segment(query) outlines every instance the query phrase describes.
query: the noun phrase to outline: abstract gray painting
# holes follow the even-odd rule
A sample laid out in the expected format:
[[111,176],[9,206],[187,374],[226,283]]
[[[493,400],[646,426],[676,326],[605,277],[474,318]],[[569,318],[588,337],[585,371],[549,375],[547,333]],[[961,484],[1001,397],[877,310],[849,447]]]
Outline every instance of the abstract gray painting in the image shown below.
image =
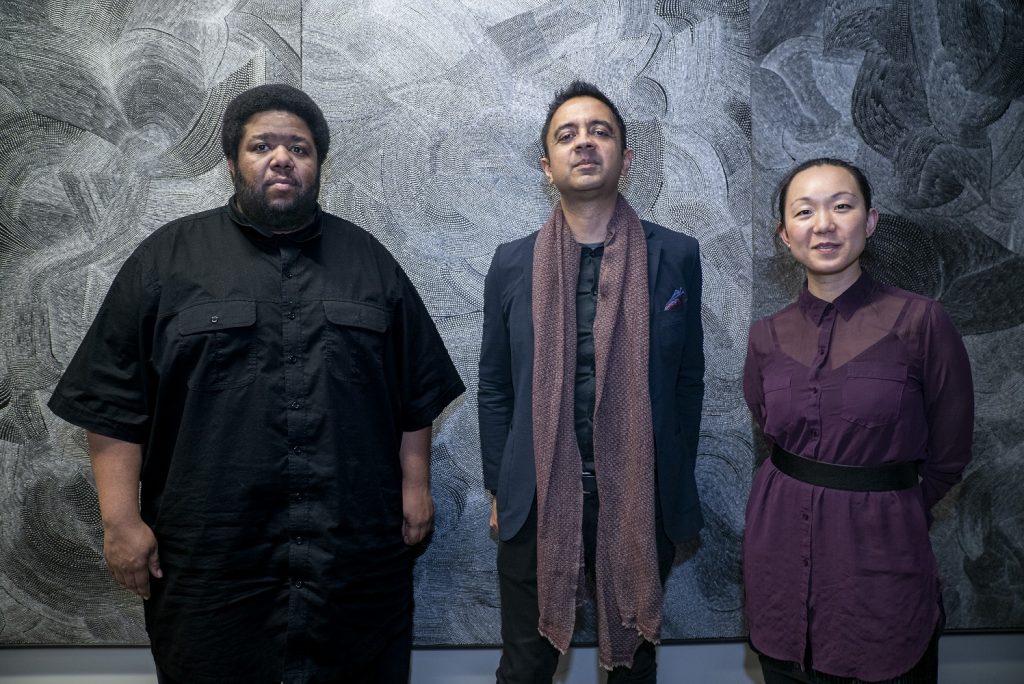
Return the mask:
[[[323,206],[371,231],[395,254],[422,294],[470,391],[437,420],[432,458],[438,530],[417,568],[416,642],[421,645],[493,644],[499,642],[495,545],[486,528],[490,502],[481,485],[475,397],[484,274],[496,245],[538,229],[554,200],[538,167],[540,127],[551,93],[577,76],[594,81],[619,103],[637,159],[623,191],[642,217],[698,238],[703,255],[708,386],[697,474],[707,523],[699,542],[681,550],[668,586],[664,635],[668,640],[742,636],[739,542],[755,451],[739,385],[748,323],[792,298],[799,277],[773,243],[768,199],[772,185],[794,160],[828,153],[853,158],[872,174],[885,218],[867,261],[880,278],[941,298],[968,339],[978,390],[977,455],[964,483],[938,513],[933,537],[944,573],[952,628],[1024,627],[1024,504],[1020,503],[1023,300],[1012,291],[1022,285],[1024,110],[1021,13],[1012,0],[997,2],[781,2],[636,0],[351,2],[347,0],[182,2],[177,0],[55,0],[0,4],[0,388],[0,644],[144,643],[140,604],[110,580],[103,564],[99,517],[83,433],[50,415],[44,404],[90,322],[115,272],[139,240],[170,219],[221,204],[232,192],[218,141],[220,115],[231,96],[258,82],[289,82],[310,92],[327,114],[335,143],[324,167]],[[588,613],[577,638],[592,639]]]
[[974,458],[961,485],[936,508],[932,537],[943,577],[948,628],[1023,628],[1024,620],[1024,450],[1024,296],[1024,102],[1024,7],[1019,0],[917,0],[912,2],[769,0],[752,4],[752,76],[755,318],[772,312],[793,298],[803,279],[788,256],[774,244],[769,196],[781,176],[795,161],[818,156],[840,156],[860,165],[872,180],[881,221],[864,257],[865,267],[882,280],[939,299],[964,336],[974,372],[976,411]]

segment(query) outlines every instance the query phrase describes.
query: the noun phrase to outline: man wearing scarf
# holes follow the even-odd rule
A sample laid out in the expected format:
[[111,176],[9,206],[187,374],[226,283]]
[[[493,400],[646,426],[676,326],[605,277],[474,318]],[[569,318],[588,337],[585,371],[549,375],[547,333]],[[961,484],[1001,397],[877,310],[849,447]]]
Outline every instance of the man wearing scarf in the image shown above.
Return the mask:
[[556,95],[543,128],[541,168],[561,197],[540,231],[498,247],[486,279],[479,385],[479,413],[484,483],[494,496],[490,526],[497,535],[503,650],[497,676],[499,684],[549,682],[572,637],[578,604],[589,594],[596,600],[599,659],[611,683],[656,681],[655,649],[662,621],[662,587],[673,562],[675,545],[693,538],[703,524],[694,474],[704,383],[700,261],[697,240],[640,219],[618,191],[619,179],[628,172],[634,154],[626,145],[626,127],[614,104],[595,86],[578,80]]

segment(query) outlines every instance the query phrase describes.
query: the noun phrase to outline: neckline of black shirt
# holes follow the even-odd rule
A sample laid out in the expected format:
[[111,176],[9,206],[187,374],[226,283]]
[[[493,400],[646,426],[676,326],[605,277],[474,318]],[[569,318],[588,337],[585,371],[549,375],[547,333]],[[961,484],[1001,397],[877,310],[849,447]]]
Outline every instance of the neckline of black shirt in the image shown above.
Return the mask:
[[254,222],[245,215],[237,205],[237,195],[232,195],[227,204],[230,218],[238,225],[255,231],[259,236],[272,239],[283,239],[295,242],[305,242],[320,236],[322,232],[323,213],[318,203],[313,219],[303,228],[289,232],[275,232]]

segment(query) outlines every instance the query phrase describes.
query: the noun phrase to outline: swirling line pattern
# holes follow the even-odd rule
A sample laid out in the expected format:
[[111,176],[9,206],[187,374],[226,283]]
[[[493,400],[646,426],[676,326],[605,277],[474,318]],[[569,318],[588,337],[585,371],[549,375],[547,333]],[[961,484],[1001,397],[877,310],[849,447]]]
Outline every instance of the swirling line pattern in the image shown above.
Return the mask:
[[[783,172],[796,161],[817,156],[840,156],[861,164],[875,184],[875,203],[883,214],[863,260],[867,269],[883,280],[939,299],[965,337],[976,380],[975,451],[964,481],[937,507],[932,536],[945,584],[948,628],[1019,628],[1024,625],[1024,602],[1018,600],[1024,567],[1024,499],[1010,494],[1024,487],[1024,476],[1018,466],[1024,438],[1019,412],[1024,378],[1024,302],[1018,293],[1024,282],[1024,165],[1024,10],[1016,0],[942,0],[828,2],[768,0],[752,4],[754,59],[754,196],[766,199]],[[754,205],[755,314],[765,315],[793,297],[802,277],[772,239],[773,220],[767,200]]]
[[[443,1],[419,3],[415,10],[396,3],[335,15],[336,3],[323,1],[304,4],[303,84],[319,101],[336,103],[325,108],[334,134],[348,147],[334,156],[325,189],[328,208],[370,229],[402,262],[433,313],[471,392],[440,428],[434,458],[439,530],[417,570],[417,638],[420,643],[497,643],[499,634],[494,546],[485,524],[491,502],[482,487],[478,458],[475,393],[483,278],[496,245],[538,229],[554,201],[539,171],[539,131],[551,92],[576,76],[597,81],[621,105],[637,160],[623,190],[640,215],[699,238],[705,257],[709,402],[700,478],[707,491],[733,491],[749,480],[749,428],[736,391],[750,300],[749,194],[749,120],[745,15],[708,9],[683,11],[666,3],[491,3],[477,15]],[[716,521],[691,562],[677,570],[667,604],[672,621],[665,635],[681,639],[741,633],[737,548],[745,493],[709,497],[708,518]],[[584,613],[578,639],[593,639],[588,613]]]
[[[369,229],[397,256],[423,295],[470,391],[438,420],[433,458],[438,530],[417,568],[417,644],[492,644],[499,641],[494,546],[485,529],[489,502],[481,486],[474,403],[484,275],[495,245],[537,229],[555,201],[538,169],[540,126],[551,92],[576,76],[596,81],[621,106],[638,157],[623,191],[642,216],[697,237],[703,252],[708,389],[697,473],[708,524],[699,542],[684,549],[668,584],[664,637],[674,639],[739,636],[743,631],[738,544],[755,451],[738,387],[749,320],[790,297],[797,277],[775,254],[761,197],[791,159],[827,151],[859,160],[877,180],[887,219],[870,257],[894,282],[940,296],[968,332],[979,376],[979,440],[1000,460],[999,476],[974,468],[936,527],[936,544],[951,588],[952,626],[1007,626],[1020,619],[1016,606],[994,605],[993,597],[1021,582],[1021,569],[999,553],[1019,545],[1020,508],[1011,495],[1014,418],[1002,402],[1020,395],[1019,352],[1020,301],[990,295],[1019,283],[1020,189],[1024,134],[1019,58],[1009,47],[1019,35],[1020,21],[971,5],[788,2],[632,0],[508,0],[470,5],[446,1],[356,3],[333,0],[190,3],[149,0],[65,0],[0,8],[0,167],[0,341],[0,643],[137,643],[145,640],[138,603],[113,585],[102,566],[100,530],[82,433],[49,415],[44,402],[93,316],[115,271],[141,238],[169,219],[218,204],[232,192],[217,141],[220,114],[231,96],[256,83],[280,81],[301,85],[324,106],[336,141],[324,167],[323,205]],[[880,79],[899,73],[906,90],[934,88],[935,97],[887,91]],[[971,101],[966,110],[935,109],[939,93]],[[592,640],[592,614],[585,610],[577,639]]]

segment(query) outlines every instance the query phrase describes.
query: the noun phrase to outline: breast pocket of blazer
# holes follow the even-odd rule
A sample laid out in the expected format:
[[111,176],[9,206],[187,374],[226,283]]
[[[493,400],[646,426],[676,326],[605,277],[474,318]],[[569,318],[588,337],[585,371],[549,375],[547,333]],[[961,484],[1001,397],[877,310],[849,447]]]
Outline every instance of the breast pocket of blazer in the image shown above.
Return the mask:
[[842,388],[842,398],[841,417],[847,421],[865,427],[877,427],[890,424],[899,418],[902,399],[908,376],[908,368],[905,364],[880,362],[847,362],[846,367],[846,375]]
[[188,384],[189,389],[204,391],[232,389],[247,386],[253,382],[256,376],[258,361],[258,352],[256,328],[256,304],[252,301],[227,300],[210,302],[194,305],[177,313],[178,322],[179,344],[189,363]]
[[652,328],[652,334],[659,348],[662,352],[670,355],[674,353],[681,354],[685,345],[687,334],[685,308],[676,310],[655,312],[655,324]]
[[389,326],[389,313],[386,309],[374,304],[346,301],[325,301],[323,305],[327,324],[325,335],[325,348],[326,366],[331,377],[348,382],[365,383],[383,377],[383,361],[385,336]]

